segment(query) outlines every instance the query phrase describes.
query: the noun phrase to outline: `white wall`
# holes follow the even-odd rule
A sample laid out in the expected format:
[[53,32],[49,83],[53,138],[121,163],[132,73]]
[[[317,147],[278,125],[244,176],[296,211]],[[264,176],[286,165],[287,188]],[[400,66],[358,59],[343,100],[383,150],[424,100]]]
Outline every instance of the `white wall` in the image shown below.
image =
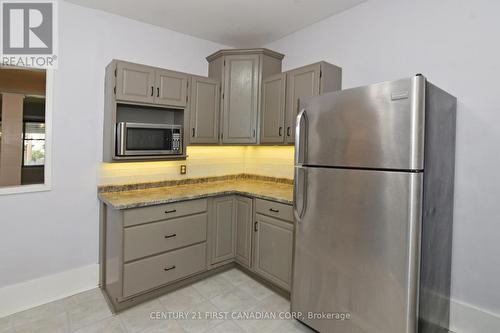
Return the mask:
[[[279,147],[265,146],[187,146],[188,160],[153,162],[119,163],[103,163],[98,172],[98,185],[139,183],[178,179],[208,177],[243,173],[293,179],[293,146],[283,146]],[[186,175],[180,175],[180,165],[187,165],[187,171]]]
[[[116,58],[203,75],[207,75],[208,67],[204,57],[224,46],[116,16],[66,3],[60,1],[59,12],[59,67],[55,74],[53,123],[53,186],[50,192],[0,196],[0,287],[96,263],[98,254],[98,203],[96,193],[97,180],[96,173],[102,159],[102,136],[104,69],[111,59]],[[10,302],[4,298],[1,302]]]
[[361,5],[313,25],[265,46],[285,54],[284,70],[320,60],[325,60],[341,66],[343,70],[343,87],[346,88],[405,77],[421,72],[434,83],[458,97],[456,176],[452,293],[455,300],[500,315],[500,211],[499,207],[500,193],[500,93],[498,81],[500,74],[500,19],[500,2],[490,0],[462,1],[452,0],[370,0]]

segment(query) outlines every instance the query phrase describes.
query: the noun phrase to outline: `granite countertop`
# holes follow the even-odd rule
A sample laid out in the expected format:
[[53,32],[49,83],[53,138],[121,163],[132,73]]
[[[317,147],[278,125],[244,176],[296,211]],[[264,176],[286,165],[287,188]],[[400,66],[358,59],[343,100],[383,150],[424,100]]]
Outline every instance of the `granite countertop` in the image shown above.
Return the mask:
[[99,198],[106,204],[111,206],[116,209],[125,209],[141,207],[207,197],[234,194],[239,194],[264,199],[276,201],[287,204],[293,204],[293,184],[270,180],[254,179],[248,178],[240,178],[219,180],[155,187],[137,189],[114,191],[99,191]]

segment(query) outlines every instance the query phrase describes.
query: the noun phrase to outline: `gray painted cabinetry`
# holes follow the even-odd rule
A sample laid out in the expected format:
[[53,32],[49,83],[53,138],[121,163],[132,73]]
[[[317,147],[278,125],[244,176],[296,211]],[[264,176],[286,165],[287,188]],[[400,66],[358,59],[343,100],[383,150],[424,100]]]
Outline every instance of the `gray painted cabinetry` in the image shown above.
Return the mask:
[[188,74],[132,63],[121,61],[116,61],[116,99],[119,101],[125,101],[139,103],[146,103],[177,107],[185,107],[187,102]]
[[262,90],[261,129],[261,143],[283,143],[285,136],[285,103],[286,81],[286,73],[278,73],[263,80]]
[[101,266],[101,285],[114,309],[118,311],[186,284],[198,278],[202,278],[213,271],[235,262],[284,290],[290,291],[293,237],[292,206],[281,203],[238,195],[229,195],[218,197],[185,201],[139,208],[118,210],[102,205]]
[[240,196],[235,196],[235,202],[234,200],[235,208],[236,234],[236,247],[235,260],[244,267],[251,267],[251,249],[252,235],[253,201],[251,198]]
[[219,139],[220,95],[220,83],[215,80],[198,76],[191,76],[191,86],[190,125],[189,135],[190,137],[190,143],[200,143],[209,144],[218,143]]
[[221,50],[207,57],[209,64],[209,77],[221,82],[221,102],[219,143],[226,144],[257,144],[259,136],[259,117],[261,105],[261,94],[262,80],[271,75],[281,72],[281,62],[283,55],[267,49],[237,49],[233,50]]
[[103,161],[108,162],[134,160],[154,160],[185,159],[186,155],[158,156],[118,156],[116,150],[116,127],[118,122],[147,123],[173,124],[184,126],[184,133],[183,150],[185,153],[188,135],[186,129],[189,125],[189,74],[114,59],[106,68],[105,87],[103,146]]
[[233,259],[235,255],[235,247],[236,225],[234,217],[234,196],[225,196],[212,199],[212,217],[210,221],[210,228],[211,232],[209,236],[209,241],[211,249],[210,264],[213,265],[229,260]]
[[289,144],[294,143],[295,129],[295,119],[298,113],[298,102],[300,98],[315,96],[327,92],[339,90],[341,89],[342,72],[341,68],[326,62],[319,62],[313,64],[294,69],[281,74],[280,76],[276,75],[268,78],[263,81],[263,90],[261,124],[261,143],[284,143]]
[[292,262],[293,250],[293,228],[292,207],[290,206],[260,199],[256,199],[256,207],[254,235],[254,251],[253,268],[255,272],[270,281],[282,288],[289,291],[291,288]]

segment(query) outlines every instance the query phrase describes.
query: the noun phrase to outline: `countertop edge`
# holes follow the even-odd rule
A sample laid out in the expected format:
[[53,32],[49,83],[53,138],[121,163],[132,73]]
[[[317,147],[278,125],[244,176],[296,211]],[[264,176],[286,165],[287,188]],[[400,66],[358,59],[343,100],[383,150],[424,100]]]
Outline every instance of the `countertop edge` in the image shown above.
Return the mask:
[[234,190],[224,191],[210,193],[206,193],[198,195],[186,196],[180,196],[175,198],[163,199],[159,200],[147,201],[136,203],[119,205],[115,205],[105,198],[99,192],[98,197],[100,201],[116,210],[120,210],[152,206],[171,203],[205,198],[228,195],[239,195],[273,201],[289,205],[293,205],[293,201],[285,199],[268,196],[249,192]]

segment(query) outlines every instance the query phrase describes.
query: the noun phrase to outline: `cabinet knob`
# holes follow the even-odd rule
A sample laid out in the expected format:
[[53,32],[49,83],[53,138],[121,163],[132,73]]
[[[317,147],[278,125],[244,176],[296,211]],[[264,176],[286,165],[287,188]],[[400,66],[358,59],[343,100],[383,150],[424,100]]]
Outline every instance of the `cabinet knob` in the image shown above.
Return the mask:
[[176,212],[176,209],[172,209],[174,210],[167,210],[166,209],[165,214],[174,213]]
[[155,96],[154,95],[154,88],[155,87],[151,86],[151,97]]
[[175,232],[174,234],[165,235],[164,238],[167,239],[171,238],[176,237],[176,236]]
[[290,129],[292,128],[288,127],[287,128],[287,135],[289,138],[290,134]]
[[280,125],[279,130],[279,135],[281,138],[282,134],[282,128]]
[[192,137],[196,136],[195,135],[195,128],[192,128]]
[[164,271],[168,271],[177,268],[175,267],[177,266],[173,265],[170,267],[166,267],[165,266]]
[[278,209],[270,208],[269,210],[272,212],[277,213],[280,211]]
[[158,86],[157,89],[157,97],[160,97],[160,90]]
[[254,231],[257,232],[258,230],[258,224],[257,220],[254,224]]

